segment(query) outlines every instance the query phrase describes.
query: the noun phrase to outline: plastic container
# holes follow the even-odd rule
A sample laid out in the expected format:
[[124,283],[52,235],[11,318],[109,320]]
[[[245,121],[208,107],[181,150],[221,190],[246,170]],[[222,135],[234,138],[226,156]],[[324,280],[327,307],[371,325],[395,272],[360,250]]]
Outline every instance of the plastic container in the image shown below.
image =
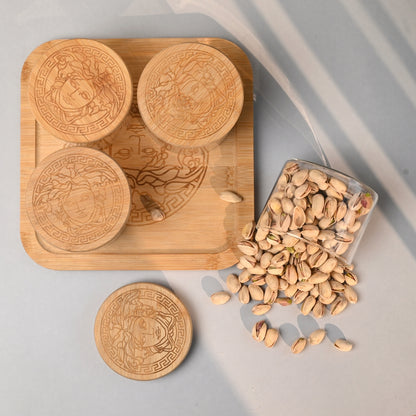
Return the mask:
[[256,238],[259,242],[263,238],[277,241],[285,239],[291,246],[290,251],[296,252],[298,248],[303,250],[304,244],[295,245],[299,241],[303,241],[307,245],[317,246],[346,263],[350,265],[370,219],[378,198],[377,194],[373,189],[353,178],[335,170],[307,161],[293,159],[286,162],[264,208],[257,224]]

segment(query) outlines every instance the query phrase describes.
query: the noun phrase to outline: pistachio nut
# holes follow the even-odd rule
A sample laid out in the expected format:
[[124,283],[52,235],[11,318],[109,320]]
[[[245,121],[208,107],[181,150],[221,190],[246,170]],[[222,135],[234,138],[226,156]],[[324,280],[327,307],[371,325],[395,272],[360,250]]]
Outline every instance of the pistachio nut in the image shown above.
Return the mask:
[[308,339],[310,345],[317,345],[321,343],[325,337],[326,335],[326,331],[323,329],[317,329],[310,334]]
[[295,186],[299,187],[301,185],[307,180],[309,172],[307,169],[304,169],[300,170],[295,173],[294,174],[292,178],[292,182]]
[[265,346],[269,348],[273,347],[276,343],[278,339],[279,335],[279,334],[278,330],[273,328],[269,328],[266,333],[264,341]]
[[296,284],[298,290],[305,292],[309,292],[310,291],[314,288],[314,284],[311,283],[306,281],[301,281]]
[[315,318],[321,318],[325,315],[326,311],[325,305],[318,300],[317,301],[315,305],[312,310],[313,314]]
[[358,299],[358,296],[356,292],[352,287],[348,285],[344,285],[344,295],[348,302],[353,304],[357,303]]
[[250,301],[250,296],[248,288],[246,285],[243,285],[238,293],[238,297],[240,302],[243,304],[248,304]]
[[282,306],[287,306],[291,304],[292,304],[292,299],[289,297],[281,297],[283,298],[278,297],[277,299],[276,297],[275,303],[276,303]]
[[329,257],[320,267],[319,265],[319,270],[322,272],[329,274],[332,272],[338,263],[338,260],[334,257]]
[[345,194],[347,190],[347,185],[342,181],[334,177],[331,177],[329,181],[329,184],[338,192],[342,194]]
[[308,280],[308,282],[315,284],[318,284],[328,280],[329,276],[329,274],[321,272],[322,271],[316,271],[318,272],[314,272]]
[[330,311],[331,315],[336,315],[342,312],[347,306],[348,302],[345,298],[346,297],[338,296],[332,303]]
[[253,306],[252,311],[253,314],[256,315],[263,315],[270,311],[271,307],[271,305],[269,304],[261,304],[261,303]]
[[252,338],[258,342],[262,342],[265,338],[268,329],[267,326],[266,322],[263,320],[255,323],[252,329]]
[[316,303],[316,298],[310,295],[304,300],[304,301],[301,308],[301,313],[306,316],[307,315],[311,312]]
[[291,349],[292,353],[296,354],[300,353],[305,349],[306,345],[306,339],[302,337],[294,341],[294,342],[291,347]]
[[244,225],[244,226],[242,230],[242,236],[245,240],[249,240],[253,237],[255,229],[255,225],[256,225],[254,221],[251,221]]
[[257,243],[252,241],[247,240],[243,240],[237,244],[237,247],[243,255],[254,256],[258,253],[259,249],[259,247]]
[[309,292],[305,292],[298,290],[297,290],[293,296],[293,300],[295,304],[300,304],[305,301],[305,299],[309,296]]
[[220,198],[226,202],[233,203],[238,203],[242,201],[243,201],[243,197],[240,195],[232,191],[227,190],[220,193]]
[[244,269],[243,269],[241,273],[240,273],[238,278],[239,278],[240,283],[245,283],[249,281],[252,275],[250,274],[246,268]]
[[327,176],[323,171],[313,169],[309,171],[309,180],[319,185],[320,184],[325,183],[327,180]]
[[268,285],[265,290],[264,295],[263,301],[265,304],[269,304],[274,303],[277,297],[278,293],[277,291],[273,291]]
[[251,299],[258,301],[262,301],[264,296],[264,294],[263,290],[260,286],[252,284],[248,285],[248,287]]
[[224,291],[220,291],[211,295],[211,301],[216,305],[221,305],[226,303],[230,300],[231,296],[230,294]]
[[331,285],[327,279],[325,282],[319,283],[318,288],[320,296],[321,296],[324,298],[330,298],[332,294],[332,289]]
[[350,342],[344,339],[337,339],[334,344],[335,348],[336,348],[340,351],[345,352],[351,351],[352,347],[353,349],[353,344]]
[[274,291],[278,291],[279,289],[279,280],[277,276],[268,273],[265,277],[266,284]]
[[234,274],[230,274],[227,276],[226,283],[226,284],[231,293],[235,294],[236,293],[240,290],[241,286],[241,282],[239,280],[238,276]]

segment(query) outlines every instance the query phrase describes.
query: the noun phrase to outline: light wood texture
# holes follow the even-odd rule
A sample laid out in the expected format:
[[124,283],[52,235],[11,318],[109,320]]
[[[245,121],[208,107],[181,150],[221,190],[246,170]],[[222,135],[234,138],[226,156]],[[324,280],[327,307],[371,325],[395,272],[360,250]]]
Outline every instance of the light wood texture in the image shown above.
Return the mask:
[[[36,262],[46,267],[61,270],[175,270],[197,269],[216,270],[229,267],[236,263],[239,256],[236,246],[243,226],[254,218],[253,112],[252,73],[250,62],[242,50],[227,40],[212,38],[163,38],[159,39],[108,39],[100,41],[116,51],[124,61],[132,74],[133,85],[137,85],[138,79],[143,69],[152,57],[160,51],[170,46],[186,42],[197,42],[209,45],[223,52],[235,65],[243,81],[245,98],[241,115],[236,124],[221,144],[210,151],[204,148],[184,149],[178,151],[169,145],[156,142],[140,117],[135,98],[128,115],[119,128],[110,136],[89,146],[102,150],[116,160],[127,176],[132,196],[132,207],[127,225],[118,238],[93,251],[77,253],[64,252],[51,245],[34,232],[28,217],[25,205],[21,203],[21,240],[26,251]],[[35,121],[27,97],[28,78],[32,68],[44,51],[55,45],[59,41],[51,41],[36,48],[27,59],[22,69],[21,88],[21,198],[23,203],[29,178],[40,161],[53,152],[68,146],[51,134]],[[236,205],[221,200],[218,195],[225,190],[232,190],[243,196],[244,200]],[[150,203],[158,206],[165,212],[166,220],[155,223],[145,206]]]
[[80,143],[90,142],[101,139],[113,132],[121,123],[129,111],[131,105],[133,92],[131,79],[128,69],[122,60],[112,49],[97,41],[85,39],[74,39],[60,42],[49,49],[38,59],[31,73],[28,90],[30,102],[37,121],[52,134],[66,141]]
[[155,55],[144,69],[140,77],[137,89],[137,97],[139,110],[144,122],[149,130],[158,138],[167,143],[177,146],[191,147],[206,146],[220,142],[234,126],[240,116],[244,99],[243,85],[239,73],[231,61],[217,49],[198,43],[184,43],[170,47]]
[[26,195],[26,206],[28,214],[35,231],[49,243],[60,249],[76,252],[92,250],[102,246],[117,236],[125,225],[129,216],[131,201],[129,186],[125,174],[115,161],[105,154],[97,150],[84,147],[73,147],[55,152],[44,159],[34,171],[28,183]]
[[166,375],[176,369],[186,356],[192,343],[192,323],[189,313],[181,301],[170,291],[164,287],[150,283],[134,283],[116,290],[105,300],[98,312],[96,319],[94,332],[97,348],[101,356],[108,366],[120,375],[137,380],[153,380]]

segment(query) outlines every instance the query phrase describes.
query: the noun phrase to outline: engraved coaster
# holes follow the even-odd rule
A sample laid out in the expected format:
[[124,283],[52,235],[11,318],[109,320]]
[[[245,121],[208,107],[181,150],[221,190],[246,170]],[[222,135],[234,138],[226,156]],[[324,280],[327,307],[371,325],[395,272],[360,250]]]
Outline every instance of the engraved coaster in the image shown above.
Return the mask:
[[156,55],[148,62],[140,77],[137,90],[137,97],[140,113],[148,129],[158,138],[172,145],[190,147],[206,146],[221,141],[228,133],[238,120],[242,109],[244,98],[243,85],[239,73],[231,61],[223,54],[216,49],[209,46],[197,43],[185,43],[169,47]]
[[136,380],[151,380],[159,378],[173,371],[181,363],[188,353],[192,340],[192,323],[188,312],[180,300],[169,290],[161,286],[150,283],[134,283],[116,290],[105,300],[98,312],[95,323],[95,339],[98,350],[103,359],[110,368],[121,375]]
[[103,138],[111,133],[117,128],[129,111],[132,100],[132,83],[127,67],[119,56],[110,48],[97,41],[85,39],[75,39],[63,41],[49,49],[32,70],[28,87],[30,103],[36,119],[42,126],[55,136],[66,141],[80,143],[90,142]]
[[69,251],[87,251],[100,247],[116,237],[124,226],[129,216],[131,199],[128,182],[123,172],[116,162],[108,156],[100,151],[84,147],[73,147],[55,152],[44,159],[34,171],[29,181],[26,193],[26,206],[29,218],[36,232],[48,242],[56,247]]

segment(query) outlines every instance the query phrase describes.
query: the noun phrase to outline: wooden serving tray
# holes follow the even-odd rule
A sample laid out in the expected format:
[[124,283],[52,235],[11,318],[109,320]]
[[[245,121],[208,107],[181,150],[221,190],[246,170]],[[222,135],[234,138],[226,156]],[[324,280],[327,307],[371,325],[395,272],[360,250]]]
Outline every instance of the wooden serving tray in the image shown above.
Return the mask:
[[[230,41],[214,38],[160,38],[156,39],[97,39],[120,54],[129,69],[135,90],[140,75],[147,62],[157,53],[167,47],[185,42],[199,42],[217,48],[231,60],[239,71],[244,87],[244,106],[238,122],[221,144],[209,150],[204,148],[179,150],[155,140],[145,126],[140,116],[135,97],[129,114],[120,127],[112,135],[89,146],[104,151],[118,162],[128,178],[132,197],[132,209],[128,223],[119,237],[104,246],[92,251],[77,253],[66,252],[50,245],[34,232],[25,208],[25,193],[30,176],[40,161],[53,152],[72,145],[54,137],[37,123],[31,110],[27,92],[27,87],[31,69],[42,54],[62,40],[53,40],[37,47],[25,61],[21,76],[21,211],[20,215],[21,239],[26,252],[39,264],[45,267],[60,270],[177,270],[198,269],[215,270],[229,267],[237,262],[238,254],[235,246],[240,237],[241,228],[254,217],[253,111],[252,72],[250,62],[242,50]],[[148,205],[150,200],[166,213],[166,220],[159,222],[154,222],[143,204]],[[221,200],[218,194],[225,190],[233,190],[244,197],[244,201],[237,204],[230,204]]]

